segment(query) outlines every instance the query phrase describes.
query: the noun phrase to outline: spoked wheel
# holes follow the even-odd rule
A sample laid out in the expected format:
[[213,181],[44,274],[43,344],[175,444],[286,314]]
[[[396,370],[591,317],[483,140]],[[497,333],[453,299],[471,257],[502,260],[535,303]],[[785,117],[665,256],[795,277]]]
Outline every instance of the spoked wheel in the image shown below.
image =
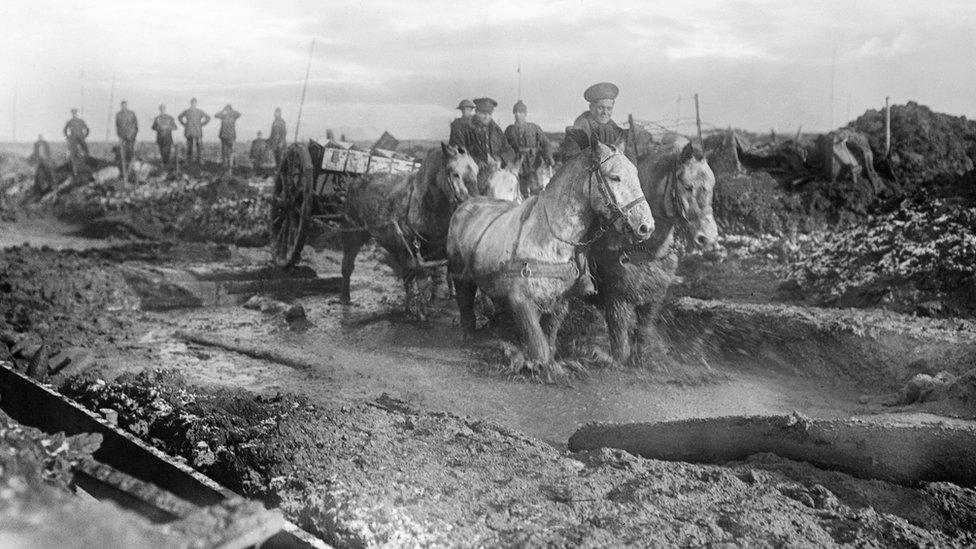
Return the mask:
[[301,256],[310,222],[313,199],[313,168],[310,155],[305,145],[300,143],[294,143],[286,150],[275,178],[271,210],[270,234],[272,258],[275,264],[280,267],[289,267],[298,262]]

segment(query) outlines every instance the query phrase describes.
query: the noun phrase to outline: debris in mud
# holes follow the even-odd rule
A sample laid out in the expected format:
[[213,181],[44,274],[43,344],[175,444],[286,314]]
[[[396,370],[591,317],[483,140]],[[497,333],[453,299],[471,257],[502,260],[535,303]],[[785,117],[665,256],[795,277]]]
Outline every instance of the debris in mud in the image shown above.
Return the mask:
[[235,178],[204,172],[194,178],[185,175],[178,179],[151,177],[147,182],[132,186],[94,183],[76,188],[72,192],[55,198],[52,207],[56,214],[63,219],[85,223],[104,223],[103,219],[133,227],[138,227],[141,235],[152,235],[157,238],[174,238],[186,241],[205,241],[236,244],[248,246],[264,246],[267,241],[267,218],[270,196],[264,179],[245,182]]
[[[40,378],[48,375],[48,365],[56,371],[67,366],[61,353],[71,347],[93,347],[93,337],[104,343],[111,343],[122,336],[129,321],[117,312],[135,309],[138,299],[119,271],[103,261],[87,258],[80,253],[55,251],[50,249],[25,246],[0,250],[0,333],[6,333],[0,340],[0,358],[10,359],[22,370],[34,369]],[[75,359],[75,365],[83,361]]]
[[976,207],[961,205],[948,200],[917,197],[902,202],[897,209],[887,214],[870,217],[861,225],[823,234],[805,244],[801,258],[790,266],[790,276],[806,290],[815,294],[815,302],[831,305],[869,307],[878,306],[898,311],[939,317],[954,316],[970,317],[976,312],[976,232]]
[[78,380],[67,390],[92,407],[111,400],[119,412],[119,423],[156,445],[187,457],[210,475],[250,495],[279,503],[286,515],[337,546],[358,546],[418,544],[547,546],[624,544],[701,545],[712,543],[800,545],[863,544],[872,545],[963,545],[976,542],[972,531],[960,527],[972,523],[976,493],[944,483],[912,488],[876,481],[866,481],[768,455],[725,466],[696,465],[649,460],[606,448],[571,455],[497,424],[440,413],[423,413],[388,396],[376,402],[334,409],[313,408],[288,395],[269,399],[240,391],[228,392],[190,387],[173,374],[156,371],[107,383]]

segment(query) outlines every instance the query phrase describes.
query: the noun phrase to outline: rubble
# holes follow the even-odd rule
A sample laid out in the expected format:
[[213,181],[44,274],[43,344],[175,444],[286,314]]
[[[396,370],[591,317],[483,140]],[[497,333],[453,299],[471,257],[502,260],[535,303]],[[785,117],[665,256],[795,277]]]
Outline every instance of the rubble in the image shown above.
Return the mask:
[[910,489],[881,481],[862,480],[773,456],[759,456],[724,466],[661,462],[607,449],[568,454],[499,424],[436,412],[423,412],[389,397],[341,408],[317,408],[285,394],[271,399],[239,391],[230,392],[192,387],[161,371],[102,384],[86,381],[67,389],[90,406],[109,400],[119,403],[119,423],[149,442],[178,453],[216,479],[236,482],[233,487],[279,505],[288,517],[337,546],[413,545],[504,545],[537,546],[627,543],[679,545],[731,542],[736,545],[925,544],[972,544],[972,532],[959,527],[972,521],[971,514],[959,514],[976,500],[972,491],[936,483]]

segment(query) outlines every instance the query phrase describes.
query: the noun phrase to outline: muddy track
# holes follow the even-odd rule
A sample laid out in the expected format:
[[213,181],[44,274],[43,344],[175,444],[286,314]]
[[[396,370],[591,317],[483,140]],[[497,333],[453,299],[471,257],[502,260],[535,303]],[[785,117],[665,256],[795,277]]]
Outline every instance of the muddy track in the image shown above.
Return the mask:
[[[695,465],[649,460],[611,449],[566,454],[566,440],[582,424],[595,421],[651,421],[734,415],[802,414],[819,419],[880,414],[908,416],[926,408],[885,406],[871,397],[895,391],[913,374],[944,369],[963,374],[974,338],[971,327],[918,321],[902,316],[683,299],[672,305],[664,331],[671,334],[671,370],[595,369],[588,378],[547,384],[499,375],[493,333],[472,345],[461,341],[452,302],[437,303],[429,320],[420,322],[400,314],[401,289],[377,253],[362,253],[354,278],[352,306],[343,305],[333,296],[288,292],[270,298],[304,307],[305,323],[288,322],[281,307],[253,310],[241,306],[248,296],[223,294],[177,310],[139,310],[146,287],[126,281],[125,273],[142,273],[150,288],[172,283],[194,295],[202,286],[179,285],[206,273],[253,272],[267,261],[263,250],[173,246],[155,252],[124,246],[93,253],[17,252],[39,280],[53,280],[65,265],[133,298],[116,311],[69,291],[48,295],[52,302],[31,312],[33,329],[68,324],[91,343],[91,362],[108,384],[92,389],[92,378],[77,378],[69,391],[92,408],[113,408],[126,428],[242,492],[280,506],[290,518],[340,546],[425,543],[456,545],[602,545],[624,543],[666,546],[786,544],[967,545],[973,523],[974,493],[940,482],[910,487],[858,479],[765,454],[727,465]],[[311,255],[306,265],[325,278],[338,272],[339,255],[328,250]],[[941,412],[972,419],[974,412],[959,398]],[[160,377],[116,376],[160,367],[175,370]],[[598,324],[584,334],[597,345],[607,344]],[[55,305],[71,303],[65,315],[52,312]],[[45,299],[43,284],[27,293]]]

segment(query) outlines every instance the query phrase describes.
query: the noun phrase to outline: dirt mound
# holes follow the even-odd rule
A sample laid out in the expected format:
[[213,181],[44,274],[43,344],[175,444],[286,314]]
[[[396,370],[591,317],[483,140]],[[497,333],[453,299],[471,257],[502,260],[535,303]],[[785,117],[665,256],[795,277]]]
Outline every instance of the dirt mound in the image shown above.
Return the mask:
[[[157,176],[140,185],[121,186],[113,182],[103,184],[91,183],[55,199],[51,206],[57,215],[66,221],[99,224],[92,232],[97,235],[103,226],[126,226],[143,238],[178,239],[182,241],[232,243],[244,246],[264,246],[267,242],[267,232],[270,194],[266,178],[257,178],[247,181],[203,171],[196,177],[184,176],[176,180]],[[113,231],[108,231],[109,235],[121,236]]]
[[[934,112],[926,106],[910,101],[906,105],[891,105],[891,171],[898,182],[913,187],[938,177],[960,175],[973,169],[976,156],[976,123],[965,118]],[[867,135],[873,151],[878,159],[883,159],[885,142],[883,110],[870,109],[848,126]]]
[[240,391],[231,393],[190,387],[170,373],[152,372],[107,383],[94,379],[78,380],[67,390],[91,406],[115,405],[120,423],[157,446],[179,453],[201,470],[244,492],[278,502],[289,517],[337,546],[414,545],[515,545],[524,546],[633,544],[670,546],[726,543],[734,546],[866,544],[870,545],[971,544],[974,492],[950,485],[926,485],[918,489],[858,479],[771,456],[760,456],[724,467],[663,462],[635,457],[624,452],[605,449],[570,455],[498,424],[441,413],[424,413],[386,395],[373,402],[333,409],[316,408],[287,395],[269,399]]
[[840,306],[879,306],[898,311],[933,316],[972,316],[976,311],[976,235],[972,232],[976,223],[976,207],[940,199],[933,200],[919,196],[902,202],[896,211],[868,218],[864,224],[826,233],[806,244],[800,260],[790,266],[790,277],[798,282],[815,303]]

